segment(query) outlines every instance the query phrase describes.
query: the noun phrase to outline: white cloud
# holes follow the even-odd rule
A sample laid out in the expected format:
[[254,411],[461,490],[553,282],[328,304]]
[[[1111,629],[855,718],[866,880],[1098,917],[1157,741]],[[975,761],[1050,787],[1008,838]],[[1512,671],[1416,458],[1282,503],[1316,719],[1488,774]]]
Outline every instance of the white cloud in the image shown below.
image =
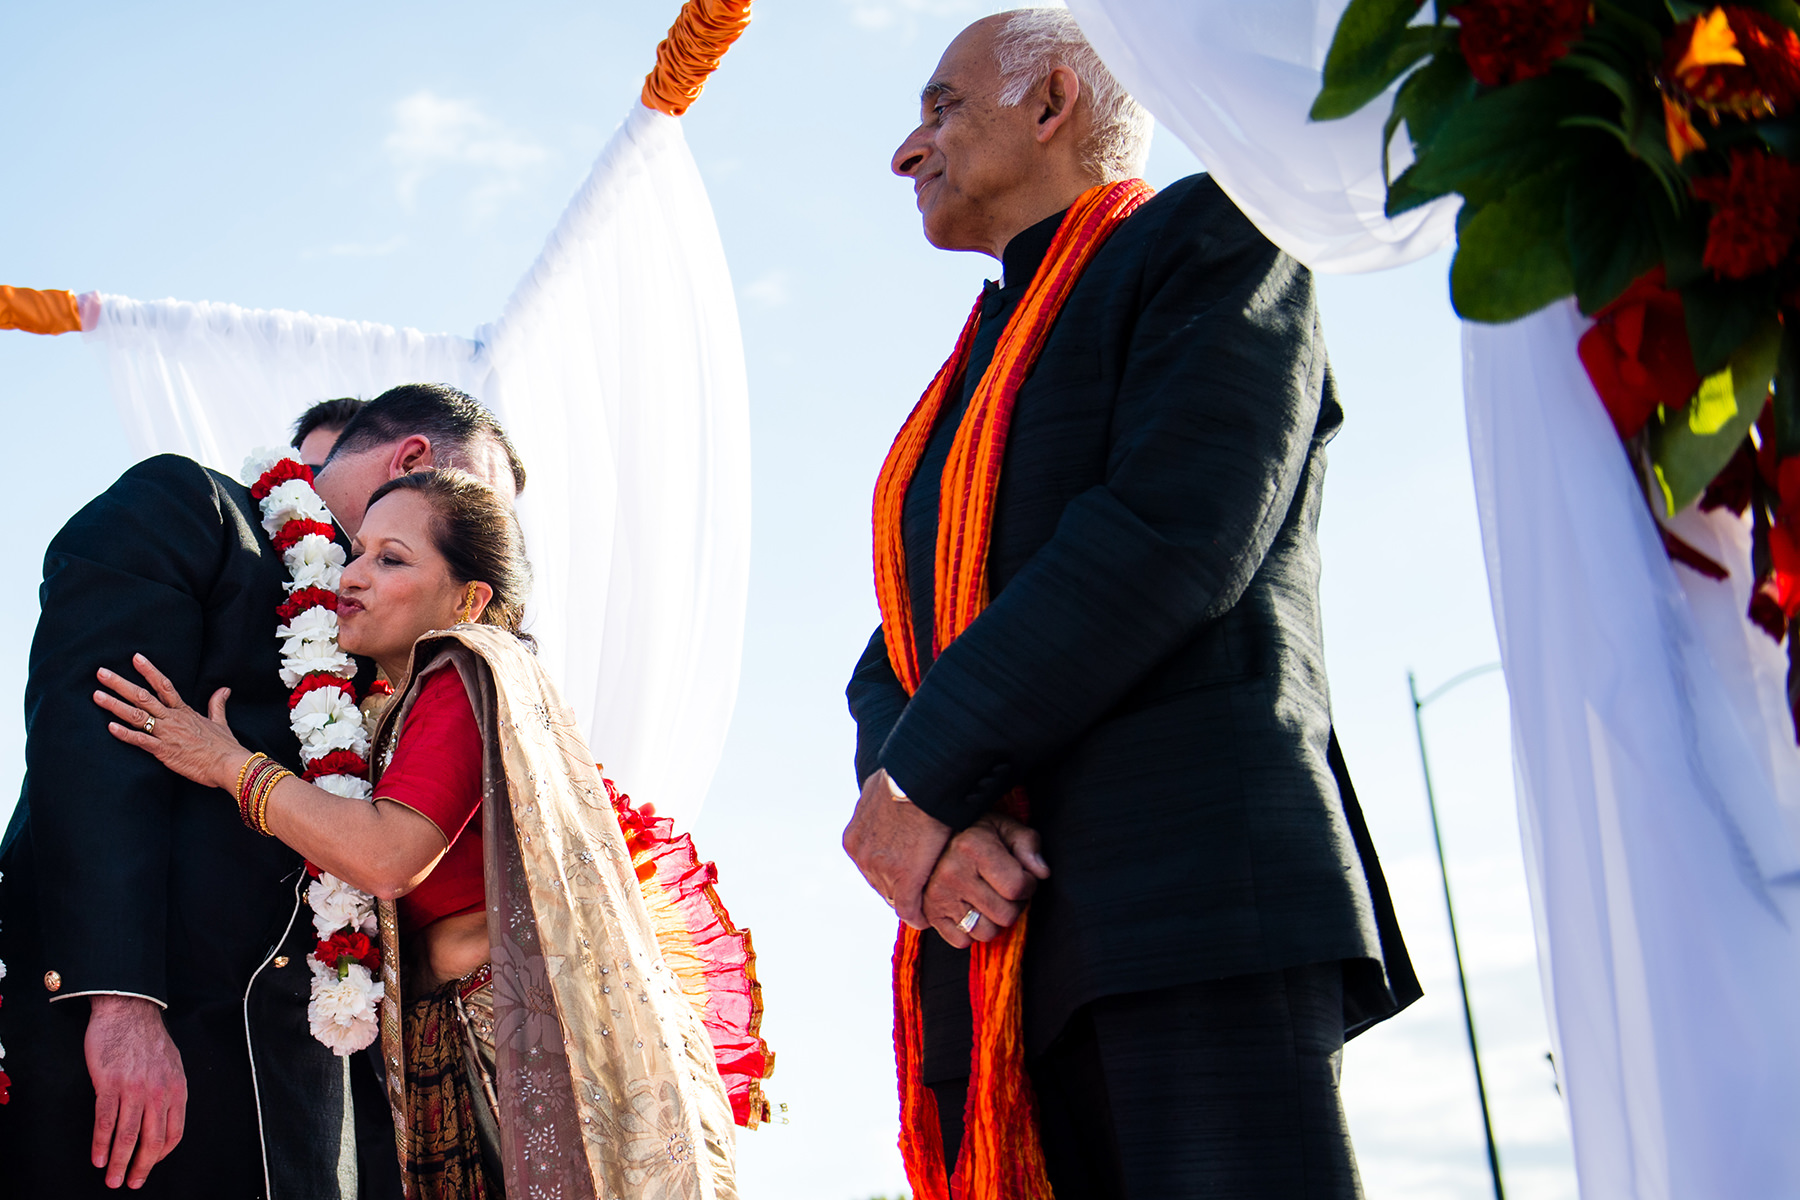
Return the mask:
[[894,31],[909,39],[916,32],[918,18],[963,17],[972,20],[991,13],[1015,7],[1029,6],[1030,0],[1021,0],[1017,3],[995,3],[990,0],[845,0],[852,24],[867,30],[882,32]]
[[787,273],[779,268],[766,273],[744,287],[742,293],[745,299],[764,307],[778,307],[786,304],[790,296]]
[[477,211],[490,211],[502,197],[519,189],[521,173],[549,158],[548,150],[516,135],[468,101],[442,97],[425,88],[406,97],[395,105],[395,125],[384,143],[397,172],[396,191],[403,206],[411,209],[422,181],[435,172],[447,168],[467,168],[478,172],[482,181],[471,197]]

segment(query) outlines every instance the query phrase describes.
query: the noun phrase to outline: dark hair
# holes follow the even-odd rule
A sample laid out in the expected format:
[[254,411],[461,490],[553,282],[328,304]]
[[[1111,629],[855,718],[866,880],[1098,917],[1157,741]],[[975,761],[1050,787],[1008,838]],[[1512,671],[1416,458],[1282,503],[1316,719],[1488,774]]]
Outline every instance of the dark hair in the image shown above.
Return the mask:
[[327,461],[342,454],[384,445],[418,434],[431,439],[437,466],[466,466],[475,443],[485,437],[494,441],[505,453],[514,481],[515,493],[524,491],[526,470],[500,423],[484,406],[467,394],[446,384],[411,384],[394,387],[365,403],[341,434]]
[[414,471],[387,481],[370,496],[370,507],[390,493],[405,491],[417,493],[429,503],[434,513],[428,528],[435,548],[444,556],[451,575],[458,583],[483,582],[494,590],[478,621],[510,631],[535,650],[535,639],[521,630],[525,603],[531,587],[531,570],[525,551],[522,531],[510,501],[473,475],[454,467]]
[[365,405],[365,401],[355,397],[345,397],[321,401],[311,406],[295,421],[293,437],[290,446],[297,451],[309,435],[319,429],[336,430],[341,434]]

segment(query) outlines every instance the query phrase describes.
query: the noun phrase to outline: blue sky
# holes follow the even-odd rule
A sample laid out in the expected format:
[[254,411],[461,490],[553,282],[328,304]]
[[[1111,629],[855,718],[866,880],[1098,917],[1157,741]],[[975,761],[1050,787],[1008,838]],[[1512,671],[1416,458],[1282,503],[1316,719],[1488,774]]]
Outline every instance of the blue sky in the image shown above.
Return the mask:
[[[754,929],[779,1067],[771,1088],[790,1121],[740,1139],[741,1183],[749,1200],[857,1200],[904,1187],[895,1149],[887,984],[892,919],[837,849],[854,793],[842,683],[877,618],[868,577],[868,496],[892,434],[945,354],[991,259],[935,252],[921,238],[909,186],[886,173],[889,153],[916,120],[916,91],[955,31],[998,5],[946,0],[761,0],[755,23],[684,123],[718,217],[743,316],[753,415],[755,540],[742,691],[727,751],[697,831],[737,919]],[[465,333],[494,316],[636,92],[677,4],[636,0],[631,5],[509,4],[30,6],[8,13],[0,57],[14,112],[0,133],[0,283],[236,302]],[[1489,1195],[1404,677],[1413,667],[1425,688],[1496,656],[1461,416],[1459,343],[1439,257],[1386,275],[1322,280],[1325,327],[1348,419],[1332,450],[1323,528],[1327,641],[1337,722],[1428,998],[1347,1048],[1344,1090],[1368,1192],[1385,1198]],[[1566,1125],[1552,1084],[1512,797],[1506,701],[1498,675],[1447,695],[1426,717],[1507,1182],[1523,1195],[1573,1197]],[[11,555],[0,575],[0,695],[21,695],[42,548],[59,524],[129,464],[98,357],[75,337],[50,339],[0,334],[0,392],[14,451],[0,482]],[[16,701],[0,708],[0,776],[19,776],[24,725]],[[1180,144],[1159,135],[1148,176],[1160,185],[1198,168]]]

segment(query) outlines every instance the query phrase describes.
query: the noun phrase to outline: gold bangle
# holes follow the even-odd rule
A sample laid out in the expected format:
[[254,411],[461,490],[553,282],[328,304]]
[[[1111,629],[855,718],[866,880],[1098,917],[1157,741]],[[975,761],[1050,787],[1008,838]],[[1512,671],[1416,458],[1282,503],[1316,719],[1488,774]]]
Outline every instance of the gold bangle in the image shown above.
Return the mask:
[[245,790],[245,780],[258,759],[265,759],[266,755],[261,752],[253,752],[240,769],[234,790],[234,794],[241,806]]
[[294,777],[292,772],[281,767],[270,774],[259,790],[255,812],[255,828],[266,836],[274,836],[267,822],[268,803],[274,791],[284,779]]

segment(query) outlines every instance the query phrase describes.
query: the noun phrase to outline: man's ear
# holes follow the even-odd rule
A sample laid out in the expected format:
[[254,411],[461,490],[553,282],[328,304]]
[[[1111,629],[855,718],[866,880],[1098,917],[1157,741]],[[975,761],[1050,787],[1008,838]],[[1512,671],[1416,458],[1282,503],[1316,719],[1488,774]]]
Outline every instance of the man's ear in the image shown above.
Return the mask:
[[433,452],[430,439],[422,435],[412,435],[395,444],[391,453],[388,474],[390,479],[409,473],[414,470],[430,468],[433,464]]
[[1053,68],[1039,88],[1035,99],[1040,107],[1035,134],[1037,142],[1047,143],[1073,118],[1082,90],[1080,79],[1070,67],[1060,65]]

